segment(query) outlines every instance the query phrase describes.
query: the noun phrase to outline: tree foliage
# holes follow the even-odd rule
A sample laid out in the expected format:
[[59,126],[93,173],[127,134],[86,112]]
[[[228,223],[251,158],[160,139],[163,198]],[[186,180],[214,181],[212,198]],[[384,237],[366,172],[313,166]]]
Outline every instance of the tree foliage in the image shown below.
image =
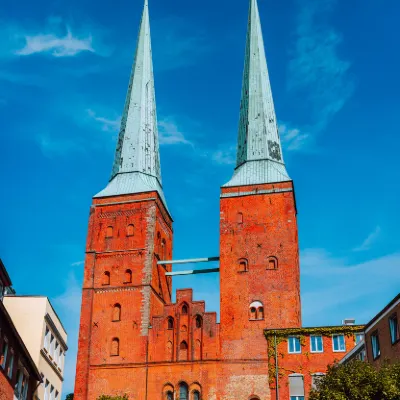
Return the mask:
[[66,400],[73,400],[74,399],[74,395],[75,394],[71,393],[67,395],[65,399]]
[[355,360],[346,364],[329,366],[328,371],[325,377],[317,383],[317,389],[310,392],[309,400],[396,400],[400,399],[400,364],[385,365],[378,369],[365,362]]
[[129,400],[129,399],[126,393],[122,396],[115,396],[103,395],[97,398],[99,399],[96,400]]

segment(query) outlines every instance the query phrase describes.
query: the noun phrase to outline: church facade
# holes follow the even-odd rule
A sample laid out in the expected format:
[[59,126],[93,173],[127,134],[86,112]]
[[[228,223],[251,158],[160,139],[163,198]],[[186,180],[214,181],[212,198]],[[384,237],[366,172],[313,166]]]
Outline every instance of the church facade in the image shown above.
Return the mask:
[[111,178],[106,188],[94,197],[90,212],[86,250],[75,393],[75,400],[94,400],[103,395],[128,395],[129,399],[264,400],[275,398],[265,329],[301,328],[300,276],[296,202],[293,184],[285,168],[265,55],[257,0],[251,0],[248,26],[237,151],[237,164],[230,181],[222,186],[220,197],[220,323],[215,312],[205,312],[205,302],[192,300],[192,289],[177,290],[175,303],[172,303],[172,278],[173,222],[163,191],[160,164],[148,5],[146,0],[140,26],[138,42],[122,120]]

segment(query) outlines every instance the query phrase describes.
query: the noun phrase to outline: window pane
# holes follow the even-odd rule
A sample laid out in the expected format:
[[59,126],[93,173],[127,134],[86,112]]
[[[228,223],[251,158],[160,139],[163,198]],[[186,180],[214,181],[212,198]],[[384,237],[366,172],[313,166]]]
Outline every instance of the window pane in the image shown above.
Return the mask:
[[311,336],[310,341],[311,339],[311,351],[314,352],[322,352],[323,350],[323,343],[322,336]]
[[345,340],[344,335],[333,335],[333,350],[336,351],[345,351]]
[[394,344],[398,339],[398,323],[397,316],[393,316],[393,317],[389,319],[390,331],[391,339],[391,343]]
[[290,375],[289,378],[289,388],[290,396],[294,396],[295,398],[299,396],[304,396],[304,378],[301,374],[297,374],[295,375]]
[[356,344],[357,344],[364,339],[364,335],[362,334],[356,334],[355,339],[356,337]]
[[301,348],[300,339],[297,337],[289,337],[288,341],[289,345],[289,353],[299,353],[301,352]]

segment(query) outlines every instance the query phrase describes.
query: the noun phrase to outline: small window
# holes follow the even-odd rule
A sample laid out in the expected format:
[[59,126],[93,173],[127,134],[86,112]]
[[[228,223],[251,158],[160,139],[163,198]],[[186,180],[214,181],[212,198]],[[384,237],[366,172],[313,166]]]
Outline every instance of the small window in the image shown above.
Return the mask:
[[202,326],[202,320],[201,316],[197,315],[196,318],[196,328],[201,328]]
[[197,390],[193,392],[193,400],[200,400],[200,394]]
[[110,285],[110,273],[109,271],[105,271],[103,275],[103,278],[102,285]]
[[291,374],[293,375],[289,375],[289,386],[290,400],[304,400],[304,376],[300,374]]
[[173,329],[174,327],[174,321],[172,317],[169,317],[167,323],[168,330],[169,329]]
[[128,268],[125,272],[125,278],[124,282],[125,284],[132,283],[132,271],[129,269]]
[[237,223],[239,224],[243,224],[243,213],[239,212],[238,214],[237,212]]
[[263,307],[259,307],[257,311],[257,319],[259,320],[263,320],[264,318],[264,309]]
[[114,338],[112,339],[111,348],[111,356],[118,356],[119,354],[119,340],[118,338]]
[[169,391],[168,391],[166,395],[166,400],[173,400],[173,392]]
[[250,319],[255,320],[257,319],[257,311],[255,307],[251,307],[250,310]]
[[133,236],[134,234],[134,226],[135,225],[131,224],[127,226],[127,236]]
[[248,270],[248,261],[245,259],[240,259],[239,262],[239,271],[242,272],[247,272]]
[[290,354],[301,353],[301,347],[300,338],[296,336],[292,336],[288,338],[288,351]]
[[188,348],[187,342],[186,341],[182,341],[180,345],[180,349],[183,350],[187,350]]
[[188,385],[186,383],[182,382],[180,385],[179,396],[179,400],[188,400]]
[[355,336],[355,343],[356,345],[362,341],[364,340],[364,334],[362,333],[357,333]]
[[277,259],[274,257],[269,257],[268,260],[267,266],[267,270],[276,270],[278,266]]
[[6,339],[4,339],[1,356],[0,358],[1,366],[4,370],[5,368],[7,363],[8,347],[8,343]]
[[324,373],[315,373],[313,374],[312,375],[312,386],[311,384],[312,389],[316,390],[317,389],[319,384],[322,380],[325,375]]
[[166,242],[164,238],[161,243],[161,256],[162,260],[166,261]]
[[106,238],[112,238],[113,236],[113,228],[112,226],[108,226],[106,230]]
[[333,351],[336,352],[344,352],[346,351],[345,338],[343,334],[339,334],[335,335],[332,335]]
[[391,344],[395,344],[400,339],[399,336],[398,321],[397,314],[393,314],[389,319],[389,324],[391,340]]
[[264,311],[263,304],[259,301],[254,301],[250,304],[249,309],[249,319],[252,320],[263,320],[264,318]]
[[374,360],[378,358],[380,355],[380,347],[378,331],[375,331],[371,336],[372,352],[373,358]]
[[120,321],[121,319],[121,305],[117,303],[118,304],[115,304],[113,308],[113,312],[112,321],[115,322]]
[[311,352],[315,353],[319,353],[323,352],[323,339],[321,335],[310,336],[310,342]]
[[182,308],[182,313],[183,315],[187,315],[188,313],[188,309],[187,305],[183,305]]
[[8,366],[7,375],[10,379],[12,379],[14,363],[14,353],[12,349],[11,348],[10,354],[10,358]]

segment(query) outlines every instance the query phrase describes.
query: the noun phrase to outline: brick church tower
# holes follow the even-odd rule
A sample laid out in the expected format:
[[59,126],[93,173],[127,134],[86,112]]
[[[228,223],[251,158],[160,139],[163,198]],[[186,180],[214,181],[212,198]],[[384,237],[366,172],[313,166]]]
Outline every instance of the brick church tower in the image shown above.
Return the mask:
[[165,200],[161,179],[148,6],[145,0],[135,58],[131,75],[111,177],[107,187],[94,197],[90,212],[86,252],[75,390],[75,400],[95,400],[101,395],[127,394],[129,399],[148,400],[270,400],[267,343],[262,331],[267,328],[299,327],[301,323],[298,242],[294,189],[284,164],[266,61],[257,1],[250,0],[250,6],[241,104],[236,168],[230,181],[221,188],[220,241],[220,300],[221,322],[217,323],[216,313],[205,311],[205,302],[193,300],[192,289],[177,290],[176,303],[172,303],[172,219]]

